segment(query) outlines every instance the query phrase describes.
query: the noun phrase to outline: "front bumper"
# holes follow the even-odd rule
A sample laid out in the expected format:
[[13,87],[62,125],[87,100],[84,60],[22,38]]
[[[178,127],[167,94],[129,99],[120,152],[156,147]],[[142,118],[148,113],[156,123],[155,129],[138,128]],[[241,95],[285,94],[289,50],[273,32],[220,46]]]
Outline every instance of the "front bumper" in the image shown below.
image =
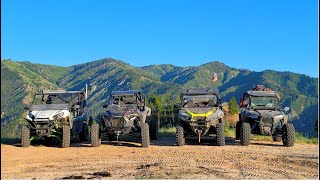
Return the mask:
[[190,120],[185,120],[181,119],[179,120],[183,121],[188,124],[194,135],[199,135],[199,133],[203,136],[207,135],[211,127],[217,127],[215,126],[219,123],[219,119],[207,120],[204,118],[198,117]]
[[134,126],[134,120],[132,119],[127,119],[123,117],[113,117],[111,118],[103,118],[103,120],[105,124],[106,132],[107,130],[108,134],[117,134],[117,132],[122,132],[119,134],[126,134],[130,133],[131,130]]

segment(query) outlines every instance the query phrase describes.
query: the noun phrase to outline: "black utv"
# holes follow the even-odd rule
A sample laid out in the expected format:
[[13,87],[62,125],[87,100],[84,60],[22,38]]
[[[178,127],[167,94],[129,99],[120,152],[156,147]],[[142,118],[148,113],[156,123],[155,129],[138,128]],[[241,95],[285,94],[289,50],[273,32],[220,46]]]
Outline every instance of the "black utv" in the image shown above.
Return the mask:
[[143,147],[148,147],[150,144],[150,137],[152,140],[157,139],[158,123],[156,119],[150,120],[152,119],[146,118],[151,115],[151,109],[146,106],[146,96],[141,91],[137,90],[132,90],[128,91],[113,91],[110,95],[107,101],[107,104],[103,106],[107,110],[99,115],[100,117],[97,123],[92,125],[91,132],[91,144],[94,148],[101,144],[101,138],[106,137],[110,141],[118,140],[119,135],[129,135],[137,137],[141,137],[141,143]]
[[181,93],[181,105],[178,116],[178,124],[176,128],[176,141],[178,146],[181,146],[185,144],[185,138],[197,137],[200,144],[201,137],[213,135],[217,141],[217,145],[221,146],[225,145],[225,138],[223,121],[224,113],[222,110],[220,96],[218,90],[208,88],[206,89],[189,89]]
[[236,139],[239,140],[240,138],[240,144],[246,146],[250,144],[250,137],[251,133],[261,135],[271,135],[274,141],[279,141],[282,139],[284,146],[290,147],[294,145],[295,131],[294,126],[290,123],[288,123],[288,115],[285,113],[289,111],[289,107],[285,107],[283,111],[280,108],[280,97],[278,93],[268,88],[266,88],[262,85],[256,85],[251,89],[245,92],[240,100],[240,109],[239,120],[236,124]]

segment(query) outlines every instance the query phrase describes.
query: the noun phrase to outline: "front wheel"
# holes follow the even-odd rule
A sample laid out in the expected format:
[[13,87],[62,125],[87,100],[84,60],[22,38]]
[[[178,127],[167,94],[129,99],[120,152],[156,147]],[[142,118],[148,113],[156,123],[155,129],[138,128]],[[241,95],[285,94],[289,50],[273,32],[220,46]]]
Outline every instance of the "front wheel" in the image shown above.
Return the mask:
[[241,121],[238,121],[236,124],[236,131],[235,129],[236,133],[236,140],[239,140],[240,138],[240,133]]
[[284,124],[282,128],[282,139],[284,146],[291,147],[294,145],[295,135],[295,130],[293,125],[289,123],[285,124]]
[[62,141],[61,146],[62,148],[66,148],[70,146],[71,136],[70,127],[66,125],[63,125],[62,130]]
[[30,145],[30,129],[26,126],[22,126],[21,137],[21,147],[29,147]]
[[220,146],[224,146],[225,144],[225,138],[224,127],[222,123],[218,123],[216,127],[217,136],[216,137],[217,141],[217,145]]
[[178,146],[183,146],[185,143],[184,130],[182,126],[178,125],[176,127],[176,142]]
[[149,127],[150,126],[146,123],[142,123],[141,126],[141,143],[142,147],[149,147],[150,143]]
[[157,119],[152,119],[150,122],[150,129],[149,127],[150,135],[150,139],[153,140],[157,140],[158,138],[158,123]]
[[249,123],[244,122],[244,123],[241,124],[240,133],[240,144],[244,146],[248,146],[250,144],[250,140],[251,128]]
[[99,136],[99,124],[93,124],[91,127],[91,145],[92,147],[96,147],[100,146],[101,142],[101,140]]

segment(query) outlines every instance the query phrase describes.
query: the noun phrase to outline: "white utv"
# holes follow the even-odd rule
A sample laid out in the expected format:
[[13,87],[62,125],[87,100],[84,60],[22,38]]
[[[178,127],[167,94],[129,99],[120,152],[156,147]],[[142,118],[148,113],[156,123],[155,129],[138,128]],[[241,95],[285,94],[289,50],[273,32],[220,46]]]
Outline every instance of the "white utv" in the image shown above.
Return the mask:
[[56,138],[60,141],[61,147],[65,148],[70,146],[70,141],[74,135],[79,135],[80,140],[83,141],[88,140],[88,120],[85,110],[87,95],[87,84],[83,91],[50,90],[46,90],[41,93],[35,93],[32,104],[30,108],[24,108],[29,110],[29,112],[25,119],[28,122],[27,125],[22,127],[21,138],[21,146],[26,147],[30,146],[31,140],[35,138],[42,138],[46,139],[51,138]]

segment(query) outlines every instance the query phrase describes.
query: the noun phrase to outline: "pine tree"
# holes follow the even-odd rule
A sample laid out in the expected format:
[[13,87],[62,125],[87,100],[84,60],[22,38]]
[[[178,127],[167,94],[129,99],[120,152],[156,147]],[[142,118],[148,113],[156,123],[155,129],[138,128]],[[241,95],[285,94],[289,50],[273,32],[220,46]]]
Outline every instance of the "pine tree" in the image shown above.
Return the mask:
[[235,97],[232,97],[229,103],[229,114],[234,115],[234,114],[238,114],[239,110],[238,112],[238,107],[237,102]]

